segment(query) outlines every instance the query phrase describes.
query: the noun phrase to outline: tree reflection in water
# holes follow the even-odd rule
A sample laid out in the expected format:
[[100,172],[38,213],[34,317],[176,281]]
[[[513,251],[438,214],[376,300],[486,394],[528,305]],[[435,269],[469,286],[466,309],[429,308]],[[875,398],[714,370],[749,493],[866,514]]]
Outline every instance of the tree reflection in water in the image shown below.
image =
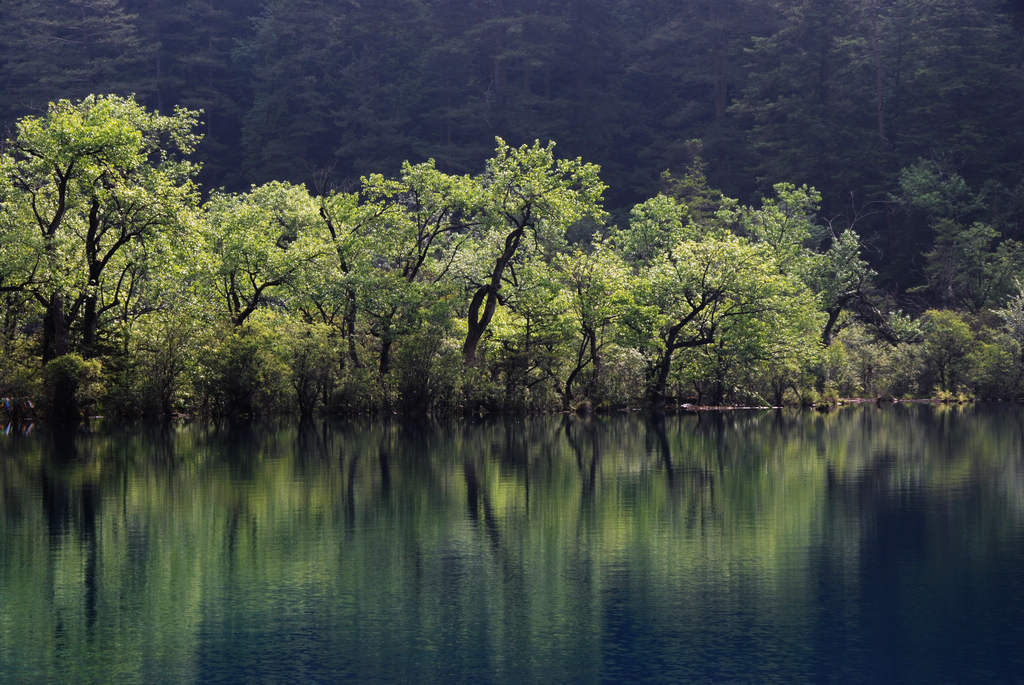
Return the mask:
[[672,417],[552,418],[463,424],[386,422],[222,430],[195,427],[84,434],[61,440],[41,436],[0,438],[0,672],[16,680],[130,681],[268,679],[562,680],[597,679],[997,679],[1020,670],[1024,592],[1024,416],[1017,408],[866,407],[826,414],[759,412]]

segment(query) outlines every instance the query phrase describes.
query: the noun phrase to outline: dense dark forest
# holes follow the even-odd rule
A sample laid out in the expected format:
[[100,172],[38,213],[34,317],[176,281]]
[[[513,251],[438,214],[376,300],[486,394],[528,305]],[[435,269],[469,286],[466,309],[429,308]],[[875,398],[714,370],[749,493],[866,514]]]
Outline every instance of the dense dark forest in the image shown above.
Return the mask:
[[[252,414],[275,405],[350,410],[405,404],[488,408],[611,405],[632,399],[779,402],[787,395],[969,393],[1010,398],[1020,395],[1024,314],[1024,62],[1024,3],[995,0],[567,0],[222,1],[104,0],[9,0],[0,7],[0,120],[5,133],[0,294],[5,295],[3,394],[20,397],[51,395],[60,373],[45,381],[37,369],[71,353],[72,386],[92,389],[105,411],[218,410]],[[154,388],[160,346],[186,350]],[[188,291],[206,307],[202,316],[181,301]],[[330,358],[328,370],[294,367]],[[251,373],[250,388],[226,388]]]
[[[903,290],[925,283],[925,254],[935,241],[934,214],[963,223],[982,220],[1003,238],[1024,239],[1024,40],[1024,3],[999,0],[571,0],[382,0],[364,3],[323,0],[191,0],[177,4],[160,0],[9,0],[0,9],[0,119],[10,133],[17,117],[44,112],[48,101],[103,92],[134,93],[141,104],[167,112],[175,105],[202,110],[204,140],[197,151],[204,187],[237,190],[271,180],[302,182],[317,190],[354,188],[366,173],[396,174],[402,161],[435,160],[446,172],[475,173],[498,135],[513,144],[556,139],[561,154],[601,165],[609,209],[626,208],[658,191],[661,171],[682,172],[700,155],[711,186],[750,202],[781,180],[812,185],[822,192],[823,217],[858,229],[885,284]],[[922,207],[920,195],[946,191],[957,184],[956,207]]]

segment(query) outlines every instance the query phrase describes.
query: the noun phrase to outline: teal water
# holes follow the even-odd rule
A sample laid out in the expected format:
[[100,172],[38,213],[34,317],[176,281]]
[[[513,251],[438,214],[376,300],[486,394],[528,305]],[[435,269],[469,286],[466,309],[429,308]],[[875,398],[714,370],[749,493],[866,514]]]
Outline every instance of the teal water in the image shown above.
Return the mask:
[[41,433],[0,435],[0,682],[588,682],[599,681],[794,682],[1024,682],[1024,411],[1014,407],[865,406],[828,414],[759,412],[677,417],[655,422],[632,416],[584,421],[555,418],[442,425],[375,423],[226,431],[194,427],[100,433],[59,440]]

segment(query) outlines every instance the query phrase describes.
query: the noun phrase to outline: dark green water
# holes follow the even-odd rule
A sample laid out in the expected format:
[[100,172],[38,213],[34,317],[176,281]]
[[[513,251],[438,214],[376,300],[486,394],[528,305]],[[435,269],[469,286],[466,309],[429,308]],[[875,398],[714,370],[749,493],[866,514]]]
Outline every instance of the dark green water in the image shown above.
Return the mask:
[[659,424],[632,417],[567,423],[553,419],[423,427],[384,424],[228,432],[186,427],[168,432],[80,436],[67,445],[41,435],[0,437],[0,682],[477,682],[664,681],[1021,682],[1024,677],[1024,411],[1014,408],[866,407],[826,415],[759,413],[670,418]]

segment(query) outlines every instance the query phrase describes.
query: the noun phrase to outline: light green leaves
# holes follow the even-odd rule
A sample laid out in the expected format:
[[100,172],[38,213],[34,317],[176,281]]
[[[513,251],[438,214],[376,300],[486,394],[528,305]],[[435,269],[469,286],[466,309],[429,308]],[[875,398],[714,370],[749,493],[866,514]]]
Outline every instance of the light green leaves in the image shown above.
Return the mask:
[[259,306],[296,277],[302,267],[324,252],[326,248],[312,236],[320,221],[318,205],[304,187],[278,182],[258,186],[244,194],[215,194],[206,205],[208,245],[216,258],[215,270],[216,288],[233,322],[239,326]]
[[167,246],[188,235],[198,198],[192,178],[196,168],[184,158],[198,142],[196,112],[178,108],[170,117],[146,110],[132,99],[111,95],[51,103],[46,115],[21,119],[9,153],[0,166],[5,240],[18,253],[3,263],[13,265],[20,275],[5,275],[4,281],[23,279],[23,288],[48,308],[47,358],[75,349],[94,355],[106,328],[121,330],[141,311],[153,308],[153,278],[147,264],[157,253],[168,256]]

